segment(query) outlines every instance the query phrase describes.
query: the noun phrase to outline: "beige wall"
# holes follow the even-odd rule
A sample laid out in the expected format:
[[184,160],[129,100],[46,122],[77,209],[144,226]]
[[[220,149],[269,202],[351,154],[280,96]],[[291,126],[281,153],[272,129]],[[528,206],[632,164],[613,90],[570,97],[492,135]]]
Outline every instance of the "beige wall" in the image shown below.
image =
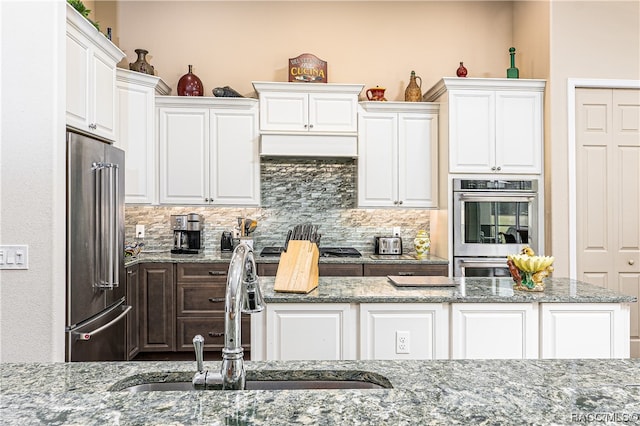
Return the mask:
[[[96,12],[102,28],[113,27],[113,40],[128,56],[119,66],[126,67],[135,60],[134,48],[144,48],[150,52],[149,61],[164,80],[175,90],[179,78],[188,71],[187,64],[193,64],[195,74],[201,77],[208,97],[214,87],[229,85],[245,95],[253,95],[252,81],[287,81],[287,59],[308,51],[328,61],[329,82],[362,83],[367,87],[378,85],[386,87],[388,100],[404,100],[404,92],[412,69],[423,79],[423,92],[443,76],[454,76],[460,61],[464,61],[472,77],[504,77],[509,64],[508,48],[513,44],[512,30],[513,2],[473,1],[469,2],[447,1],[318,2],[172,1],[119,1],[115,2],[96,2]],[[523,74],[536,77],[531,70],[522,68]]]
[[550,58],[552,83],[550,92],[551,112],[550,124],[551,132],[550,154],[547,166],[551,171],[551,201],[553,208],[551,218],[551,250],[556,259],[556,276],[569,276],[569,263],[575,260],[569,259],[569,227],[573,226],[569,221],[568,211],[569,205],[568,193],[569,181],[573,176],[568,176],[567,113],[567,78],[617,79],[640,79],[640,1],[634,1],[553,2],[551,8],[551,53]]

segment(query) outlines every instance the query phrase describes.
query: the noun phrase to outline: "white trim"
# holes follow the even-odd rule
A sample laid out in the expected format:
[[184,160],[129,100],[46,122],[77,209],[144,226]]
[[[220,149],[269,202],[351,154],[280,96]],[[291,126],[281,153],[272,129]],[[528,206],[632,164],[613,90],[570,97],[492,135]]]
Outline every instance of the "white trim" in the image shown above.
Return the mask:
[[576,263],[577,253],[576,241],[577,235],[576,222],[577,224],[576,187],[576,134],[575,130],[576,120],[576,110],[575,102],[576,88],[585,88],[640,89],[640,80],[595,79],[579,79],[569,78],[567,81],[567,125],[569,186],[569,277],[573,279],[577,279],[577,267]]

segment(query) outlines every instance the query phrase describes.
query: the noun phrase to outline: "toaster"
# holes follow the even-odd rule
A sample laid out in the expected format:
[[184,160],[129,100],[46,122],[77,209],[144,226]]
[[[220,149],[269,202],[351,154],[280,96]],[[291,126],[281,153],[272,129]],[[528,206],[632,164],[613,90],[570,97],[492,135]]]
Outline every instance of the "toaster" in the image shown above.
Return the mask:
[[374,241],[375,249],[375,254],[384,255],[402,255],[402,241],[401,237],[375,237]]

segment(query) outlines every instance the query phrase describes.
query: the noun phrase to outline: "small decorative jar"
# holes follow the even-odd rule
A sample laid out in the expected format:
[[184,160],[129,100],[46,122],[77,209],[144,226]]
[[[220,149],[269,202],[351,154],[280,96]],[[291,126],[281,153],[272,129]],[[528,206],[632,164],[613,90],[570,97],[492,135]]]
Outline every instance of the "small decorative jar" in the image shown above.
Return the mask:
[[177,91],[179,96],[204,96],[204,91],[202,82],[199,77],[192,73],[192,65],[188,65],[189,70],[187,74],[183,75],[178,82]]
[[135,51],[138,56],[136,61],[129,64],[129,68],[134,71],[147,74],[154,75],[154,67],[147,62],[146,56],[149,52],[144,49],[135,49]]
[[463,62],[460,62],[460,65],[457,70],[456,73],[458,77],[466,77],[467,75],[467,69],[464,67]]
[[[405,102],[420,102],[422,99],[422,95],[421,86],[422,82],[421,77],[415,75],[415,71],[411,71],[409,84],[405,90]],[[417,80],[420,80],[418,85]]]
[[416,258],[422,258],[429,256],[430,246],[430,240],[428,232],[425,230],[419,230],[416,235],[414,241],[414,245],[416,252]]

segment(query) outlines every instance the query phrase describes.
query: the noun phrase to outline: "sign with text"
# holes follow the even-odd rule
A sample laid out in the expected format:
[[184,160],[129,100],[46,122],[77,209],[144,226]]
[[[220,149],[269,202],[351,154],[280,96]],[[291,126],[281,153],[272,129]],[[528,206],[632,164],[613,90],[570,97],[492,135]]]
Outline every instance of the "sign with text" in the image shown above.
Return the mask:
[[313,54],[305,53],[293,58],[289,58],[289,73],[288,82],[304,82],[327,83],[327,62],[320,59]]

